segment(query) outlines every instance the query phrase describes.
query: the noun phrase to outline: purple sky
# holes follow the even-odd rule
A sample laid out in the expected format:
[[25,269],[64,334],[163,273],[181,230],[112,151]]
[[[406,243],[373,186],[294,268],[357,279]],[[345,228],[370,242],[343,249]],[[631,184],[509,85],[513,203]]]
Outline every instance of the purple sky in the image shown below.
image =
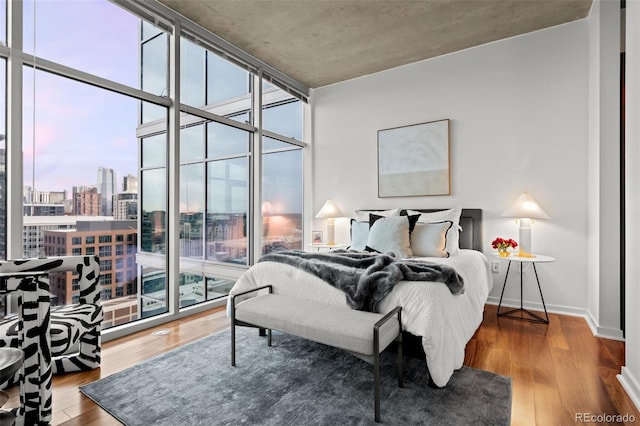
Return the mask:
[[[138,101],[108,91],[43,72],[38,70],[35,74],[35,189],[46,191],[70,190],[73,185],[95,185],[98,167],[114,168],[118,177],[118,186],[126,174],[137,175],[137,140],[135,136]],[[138,87],[139,63],[138,56],[139,20],[106,0],[41,0],[36,3],[36,23],[35,46],[33,34],[33,0],[25,0],[24,51],[46,59],[134,87]],[[33,185],[34,120],[33,99],[34,71],[28,68],[24,74],[24,185]]]

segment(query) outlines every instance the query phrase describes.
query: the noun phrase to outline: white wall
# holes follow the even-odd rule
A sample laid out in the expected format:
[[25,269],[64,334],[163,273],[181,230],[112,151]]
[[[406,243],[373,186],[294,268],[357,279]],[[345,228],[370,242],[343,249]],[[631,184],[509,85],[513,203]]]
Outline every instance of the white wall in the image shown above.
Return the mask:
[[625,138],[626,142],[625,154],[626,158],[626,214],[627,218],[625,246],[627,258],[626,267],[626,296],[625,364],[619,377],[622,384],[640,410],[640,310],[638,310],[638,301],[640,301],[640,264],[637,260],[640,255],[640,223],[637,219],[640,215],[640,136],[640,73],[640,1],[628,1],[626,9],[626,130]]
[[620,169],[619,129],[620,105],[619,87],[620,81],[620,6],[618,2],[610,1],[594,1],[588,21],[589,31],[589,150],[588,231],[588,319],[598,335],[618,338],[622,338],[620,327],[620,208],[620,187],[619,183]]
[[[491,253],[490,241],[497,236],[518,238],[518,229],[514,221],[499,216],[523,190],[530,191],[552,219],[536,221],[533,230],[533,251],[558,258],[556,263],[542,265],[538,268],[548,309],[585,315],[587,304],[587,192],[588,124],[588,26],[585,20],[576,22],[474,48],[314,90],[311,97],[313,121],[313,213],[317,211],[327,198],[333,198],[347,215],[357,208],[444,208],[456,205],[484,209],[484,253]],[[377,198],[377,130],[435,120],[451,119],[451,166],[452,191],[450,196]],[[530,307],[541,308],[536,285],[527,285],[524,297]],[[504,297],[513,304],[520,296],[514,273]],[[497,302],[504,277],[505,264],[500,274],[495,275],[491,300]],[[337,223],[336,238],[339,242],[348,240],[348,220]],[[315,220],[313,229],[323,229],[323,223]]]

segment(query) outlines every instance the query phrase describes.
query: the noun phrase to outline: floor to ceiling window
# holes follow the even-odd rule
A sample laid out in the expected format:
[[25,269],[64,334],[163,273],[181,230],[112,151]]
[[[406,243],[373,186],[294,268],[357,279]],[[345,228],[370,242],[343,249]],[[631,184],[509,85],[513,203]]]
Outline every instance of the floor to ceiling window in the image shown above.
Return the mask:
[[[263,253],[279,248],[302,248],[302,174],[304,93],[278,80],[278,73],[239,51],[225,52],[215,37],[190,22],[180,22],[182,30],[176,35],[173,23],[183,19],[158,3],[119,1],[55,2],[36,0],[9,3],[0,0],[0,99],[12,102],[0,102],[0,258],[71,255],[99,255],[101,259],[101,291],[105,315],[104,329],[164,314],[171,316],[213,300],[223,300],[237,277]],[[76,276],[69,272],[51,280],[55,304],[77,302]],[[22,213],[21,249],[6,246],[6,232],[17,232],[7,224],[7,210]],[[20,132],[6,128],[7,113],[21,120]],[[12,72],[11,96],[6,95],[5,75]],[[7,25],[7,20],[23,16],[19,25]],[[7,197],[7,186],[21,196]],[[180,118],[172,129],[177,110]],[[6,34],[6,27],[14,32],[10,38]]]
[[[7,201],[6,197],[7,191],[7,178],[6,155],[7,140],[6,131],[6,60],[0,57],[0,229],[0,260],[7,259],[6,239],[7,219]],[[1,15],[0,22],[4,24],[5,16]],[[5,34],[4,30],[0,34]],[[1,7],[3,2],[0,2]]]

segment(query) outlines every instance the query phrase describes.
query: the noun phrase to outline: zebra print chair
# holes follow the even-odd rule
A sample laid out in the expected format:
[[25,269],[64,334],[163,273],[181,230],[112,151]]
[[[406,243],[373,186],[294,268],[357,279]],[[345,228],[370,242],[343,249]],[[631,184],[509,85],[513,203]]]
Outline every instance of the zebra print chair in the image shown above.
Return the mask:
[[[98,256],[69,256],[65,257],[0,261],[0,273],[39,271],[76,271],[79,276],[79,304],[51,308],[50,329],[52,368],[53,374],[60,374],[68,372],[89,370],[99,367],[101,356],[101,339],[100,335],[103,312],[100,302],[100,265]],[[19,347],[18,331],[20,325],[17,314],[10,314],[0,321],[0,347]],[[0,388],[17,383],[18,375],[9,383],[0,383]]]

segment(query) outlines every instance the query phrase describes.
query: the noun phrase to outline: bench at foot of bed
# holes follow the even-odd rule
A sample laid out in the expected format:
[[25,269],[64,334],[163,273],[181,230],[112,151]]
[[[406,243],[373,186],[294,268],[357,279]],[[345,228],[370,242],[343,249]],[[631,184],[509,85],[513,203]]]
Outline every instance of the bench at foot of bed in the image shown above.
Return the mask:
[[[271,330],[276,330],[348,351],[373,364],[374,380],[374,413],[376,422],[380,422],[380,392],[379,357],[381,352],[394,341],[398,342],[398,351],[397,370],[399,387],[403,387],[402,342],[401,307],[394,308],[391,312],[384,314],[360,311],[316,301],[272,293],[272,286],[268,285],[234,295],[231,306],[231,365],[235,366],[235,325],[249,326],[267,329],[268,346],[271,346]],[[236,298],[260,290],[268,290],[268,292],[240,302],[236,305]]]

